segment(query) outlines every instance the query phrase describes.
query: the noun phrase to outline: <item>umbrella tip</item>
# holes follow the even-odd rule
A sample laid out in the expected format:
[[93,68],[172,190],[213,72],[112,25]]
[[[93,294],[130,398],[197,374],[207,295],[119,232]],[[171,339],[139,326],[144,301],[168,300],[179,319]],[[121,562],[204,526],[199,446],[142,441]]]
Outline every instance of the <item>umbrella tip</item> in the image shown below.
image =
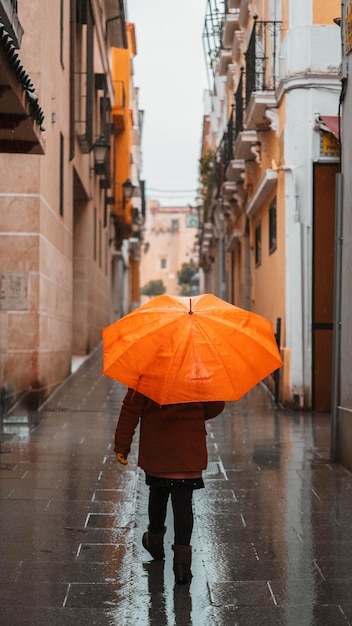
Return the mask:
[[190,297],[189,302],[189,308],[190,306],[189,310],[189,314],[192,314],[193,313],[192,308],[192,301]]

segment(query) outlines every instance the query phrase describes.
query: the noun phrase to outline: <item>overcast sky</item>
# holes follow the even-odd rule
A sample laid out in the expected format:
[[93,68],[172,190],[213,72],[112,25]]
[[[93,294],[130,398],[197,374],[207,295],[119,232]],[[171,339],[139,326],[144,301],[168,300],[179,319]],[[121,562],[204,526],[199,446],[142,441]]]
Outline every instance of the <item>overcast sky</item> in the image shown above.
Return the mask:
[[139,89],[139,108],[144,110],[144,125],[142,137],[142,152],[143,164],[142,177],[146,182],[148,198],[157,199],[164,206],[185,206],[189,203],[195,205],[198,183],[198,162],[200,158],[204,91],[207,87],[206,69],[203,50],[202,36],[205,14],[206,0],[127,0],[127,19],[135,24],[137,47],[137,55],[134,60],[134,83]]

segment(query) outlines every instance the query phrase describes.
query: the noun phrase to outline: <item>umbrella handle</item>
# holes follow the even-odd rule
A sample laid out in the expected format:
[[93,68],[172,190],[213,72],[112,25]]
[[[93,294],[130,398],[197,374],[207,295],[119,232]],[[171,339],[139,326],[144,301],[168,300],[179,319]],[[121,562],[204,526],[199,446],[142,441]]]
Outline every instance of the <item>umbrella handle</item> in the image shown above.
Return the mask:
[[129,464],[128,463],[128,460],[125,458],[123,454],[119,453],[117,453],[116,456],[117,461],[122,464],[125,465]]

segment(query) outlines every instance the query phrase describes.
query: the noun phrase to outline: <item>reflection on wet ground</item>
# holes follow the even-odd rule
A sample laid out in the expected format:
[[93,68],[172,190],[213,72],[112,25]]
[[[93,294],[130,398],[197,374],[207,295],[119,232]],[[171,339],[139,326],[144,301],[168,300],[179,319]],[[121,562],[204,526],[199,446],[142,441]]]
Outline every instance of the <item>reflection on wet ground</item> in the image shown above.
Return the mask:
[[190,586],[174,585],[172,566],[172,518],[168,511],[165,562],[153,562],[140,544],[147,522],[147,490],[142,472],[136,468],[137,439],[134,443],[128,468],[116,465],[111,440],[125,388],[101,376],[100,352],[96,352],[64,383],[37,414],[17,411],[3,416],[0,482],[0,556],[0,616],[2,626],[61,626],[66,625],[139,626],[333,626],[352,624],[351,567],[352,476],[340,466],[329,463],[330,415],[277,411],[265,389],[259,386],[238,403],[228,403],[223,415],[208,423],[209,466],[205,476],[206,489],[195,493],[192,580]]

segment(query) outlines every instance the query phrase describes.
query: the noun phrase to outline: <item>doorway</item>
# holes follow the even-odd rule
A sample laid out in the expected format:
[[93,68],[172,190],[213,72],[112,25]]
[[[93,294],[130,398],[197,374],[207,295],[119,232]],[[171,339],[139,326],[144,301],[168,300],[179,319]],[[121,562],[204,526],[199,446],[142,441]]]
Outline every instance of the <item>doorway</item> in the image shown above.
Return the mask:
[[339,165],[335,163],[319,163],[314,165],[313,233],[313,290],[312,339],[312,406],[315,411],[331,411],[332,363],[333,325],[334,271],[335,223],[335,203],[336,175],[339,171]]

